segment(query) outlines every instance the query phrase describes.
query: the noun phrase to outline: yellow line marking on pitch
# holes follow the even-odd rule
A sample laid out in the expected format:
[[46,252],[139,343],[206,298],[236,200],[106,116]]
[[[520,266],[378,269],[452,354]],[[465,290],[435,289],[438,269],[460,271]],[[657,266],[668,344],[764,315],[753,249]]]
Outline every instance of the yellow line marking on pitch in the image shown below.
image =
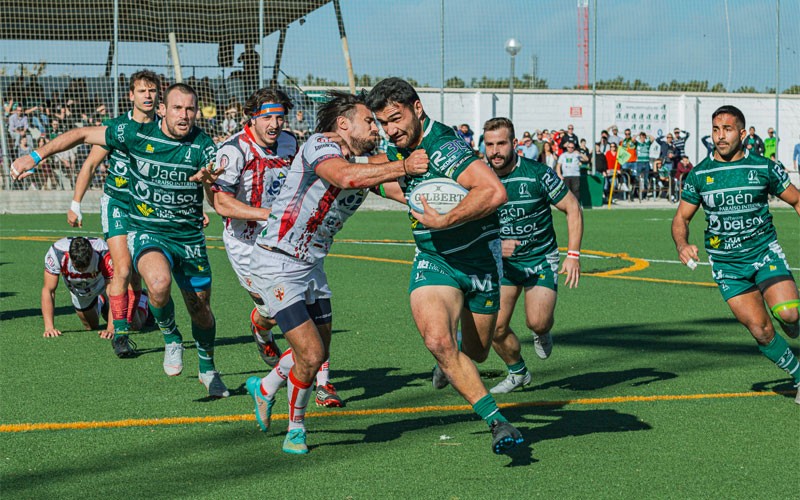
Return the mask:
[[[15,433],[36,431],[79,430],[159,426],[170,425],[181,425],[251,421],[255,420],[254,414],[216,416],[139,419],[128,419],[113,421],[90,421],[55,423],[28,423],[0,425],[0,433]],[[769,397],[790,394],[790,391],[766,391],[758,392],[723,393],[677,395],[625,396],[602,398],[588,398],[554,401],[538,401],[497,404],[501,408],[549,407],[572,405],[598,405],[614,403],[627,403],[640,402],[743,398],[748,397]],[[310,418],[318,418],[387,415],[471,411],[471,405],[441,405],[435,406],[407,407],[403,408],[358,410],[346,410],[305,414]],[[288,414],[274,414],[272,420],[287,420]]]
[[[701,286],[706,287],[717,287],[715,283],[663,279],[642,277],[626,276],[621,275],[640,271],[649,267],[649,263],[644,259],[629,256],[627,253],[614,253],[590,250],[581,250],[584,254],[620,259],[633,264],[624,268],[592,273],[588,272],[581,274],[585,276],[657,283]],[[413,261],[342,254],[329,254],[330,257],[388,263],[411,265]],[[2,240],[39,241],[46,242],[57,240],[46,236],[7,236],[0,238]],[[367,240],[345,239],[336,242],[351,243],[359,242],[382,243],[412,243],[412,240],[392,240],[388,239],[378,240]],[[207,249],[224,250],[224,246],[208,245]],[[565,247],[558,250],[566,251]]]

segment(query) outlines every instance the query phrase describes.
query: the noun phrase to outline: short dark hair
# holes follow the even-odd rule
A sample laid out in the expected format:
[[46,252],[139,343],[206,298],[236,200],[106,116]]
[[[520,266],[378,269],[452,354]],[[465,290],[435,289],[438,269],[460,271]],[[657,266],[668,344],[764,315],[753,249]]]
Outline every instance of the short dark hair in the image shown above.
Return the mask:
[[186,84],[182,83],[175,83],[166,88],[164,95],[164,104],[167,105],[168,96],[174,91],[178,91],[184,94],[188,94],[193,96],[196,103],[198,100],[198,96],[196,91],[190,86]]
[[379,82],[374,86],[366,97],[366,104],[369,109],[373,111],[381,110],[391,103],[403,104],[408,107],[412,106],[416,101],[420,100],[419,96],[414,88],[406,81],[396,77],[390,77]]
[[154,85],[157,93],[160,91],[161,84],[160,83],[160,78],[153,72],[149,70],[142,70],[132,74],[129,81],[129,90],[133,92],[136,82],[141,81],[145,81]]
[[490,131],[494,131],[503,128],[507,128],[510,132],[510,137],[512,140],[516,137],[513,123],[508,118],[502,117],[495,117],[485,122],[484,127],[484,132]]
[[359,104],[365,105],[365,97],[363,92],[354,95],[347,92],[333,90],[329,90],[326,95],[329,100],[318,109],[317,116],[317,124],[315,129],[315,133],[332,132],[336,130],[337,119],[342,115],[351,121],[355,113],[356,106]]
[[740,129],[746,128],[746,124],[745,117],[742,111],[736,107],[732,105],[723,105],[713,112],[712,117],[712,121],[719,115],[724,114],[728,114],[733,116],[737,121],[739,125]]
[[93,247],[87,238],[83,237],[76,237],[71,239],[69,247],[69,254],[75,268],[81,270],[88,268],[91,263],[93,254]]
[[265,87],[257,90],[248,97],[244,105],[246,115],[251,116],[258,111],[263,104],[268,102],[279,103],[284,107],[284,113],[288,113],[293,107],[291,100],[284,92],[278,89],[270,88]]

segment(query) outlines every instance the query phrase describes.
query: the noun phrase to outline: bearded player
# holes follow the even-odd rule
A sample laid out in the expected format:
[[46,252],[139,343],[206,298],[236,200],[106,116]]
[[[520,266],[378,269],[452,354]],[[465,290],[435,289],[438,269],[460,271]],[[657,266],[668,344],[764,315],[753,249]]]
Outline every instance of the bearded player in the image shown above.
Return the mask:
[[530,383],[532,378],[521,355],[519,339],[511,329],[510,323],[516,302],[524,289],[525,322],[533,335],[535,353],[543,360],[550,356],[553,343],[550,331],[553,326],[558,287],[557,276],[559,262],[558,247],[551,214],[551,204],[566,214],[568,231],[568,252],[561,271],[566,275],[566,285],[571,288],[577,287],[580,275],[580,248],[583,231],[583,219],[580,205],[563,180],[547,165],[515,155],[516,142],[513,122],[505,118],[493,118],[484,124],[484,140],[487,160],[505,188],[509,200],[499,208],[503,254],[500,309],[492,345],[495,351],[507,365],[508,376],[489,391],[493,393],[506,393]]
[[800,215],[800,194],[781,165],[763,157],[744,150],[743,142],[747,134],[744,114],[737,108],[726,104],[712,113],[712,137],[715,147],[713,155],[705,159],[687,175],[677,211],[672,223],[672,236],[681,261],[688,265],[699,260],[698,247],[689,243],[689,223],[702,204],[707,225],[704,237],[705,246],[712,268],[712,275],[721,293],[737,320],[748,329],[764,356],[791,376],[798,391],[794,402],[800,404],[800,363],[783,337],[775,331],[770,315],[778,322],[787,336],[797,338],[800,331],[798,308],[800,304],[797,287],[782,249],[778,242],[768,204],[769,196],[776,196],[786,202]]

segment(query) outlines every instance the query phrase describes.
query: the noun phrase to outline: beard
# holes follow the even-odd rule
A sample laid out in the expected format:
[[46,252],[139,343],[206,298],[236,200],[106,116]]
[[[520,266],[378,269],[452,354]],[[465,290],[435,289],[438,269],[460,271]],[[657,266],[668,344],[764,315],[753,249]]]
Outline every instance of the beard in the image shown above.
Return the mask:
[[350,142],[349,146],[353,154],[358,155],[362,155],[369,152],[373,151],[377,146],[379,141],[379,137],[370,136],[366,138],[350,137]]

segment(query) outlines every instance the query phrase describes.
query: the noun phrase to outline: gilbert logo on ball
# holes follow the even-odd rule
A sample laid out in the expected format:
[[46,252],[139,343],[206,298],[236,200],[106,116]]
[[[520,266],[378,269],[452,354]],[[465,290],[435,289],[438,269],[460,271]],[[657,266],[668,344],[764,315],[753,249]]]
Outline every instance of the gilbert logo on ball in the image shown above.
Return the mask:
[[436,178],[421,182],[409,193],[408,200],[408,206],[413,210],[422,213],[424,210],[420,199],[423,195],[429,206],[441,214],[446,214],[461,202],[469,191],[456,182],[448,178]]

